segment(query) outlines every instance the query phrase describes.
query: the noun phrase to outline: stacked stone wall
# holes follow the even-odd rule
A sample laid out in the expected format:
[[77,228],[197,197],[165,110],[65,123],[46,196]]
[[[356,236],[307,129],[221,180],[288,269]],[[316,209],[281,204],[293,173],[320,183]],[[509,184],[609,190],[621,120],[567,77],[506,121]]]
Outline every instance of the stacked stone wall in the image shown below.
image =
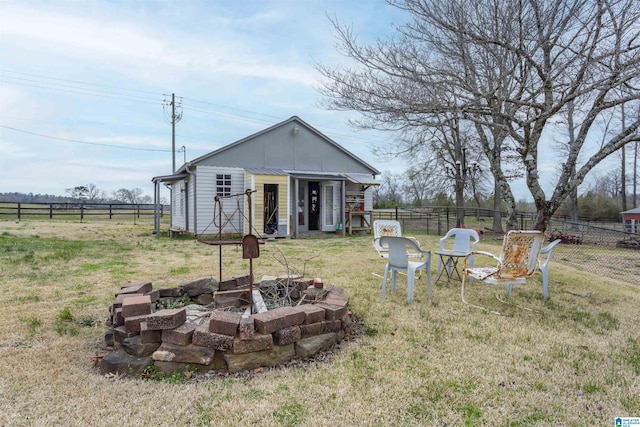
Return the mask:
[[[122,287],[115,295],[115,299],[109,310],[109,329],[105,335],[105,343],[110,350],[100,361],[101,373],[137,376],[153,365],[161,372],[167,374],[177,369],[206,372],[232,373],[283,364],[295,358],[307,359],[339,343],[349,331],[352,321],[348,306],[348,298],[342,288],[330,285],[323,289],[314,288],[312,279],[286,279],[287,293],[298,295],[297,305],[281,307],[255,314],[240,311],[249,292],[249,277],[242,276],[219,282],[209,276],[182,283],[176,288],[154,289],[151,282],[132,283]],[[186,297],[198,303],[180,307],[178,303]],[[261,281],[253,286],[259,288],[264,285]],[[268,282],[285,279],[267,278]]]

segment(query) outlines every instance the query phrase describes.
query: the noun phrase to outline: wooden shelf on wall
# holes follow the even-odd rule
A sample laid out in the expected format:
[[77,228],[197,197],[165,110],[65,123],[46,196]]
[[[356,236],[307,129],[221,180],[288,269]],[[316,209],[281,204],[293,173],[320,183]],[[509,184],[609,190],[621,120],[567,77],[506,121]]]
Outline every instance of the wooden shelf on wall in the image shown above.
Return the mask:
[[365,195],[364,191],[358,191],[346,190],[346,203],[345,210],[346,212],[353,211],[364,211],[365,199]]
[[[371,211],[356,211],[350,210],[346,212],[346,216],[345,231],[350,235],[352,235],[354,231],[365,231],[369,234],[373,233],[370,219]],[[360,225],[354,225],[354,218],[359,218]]]

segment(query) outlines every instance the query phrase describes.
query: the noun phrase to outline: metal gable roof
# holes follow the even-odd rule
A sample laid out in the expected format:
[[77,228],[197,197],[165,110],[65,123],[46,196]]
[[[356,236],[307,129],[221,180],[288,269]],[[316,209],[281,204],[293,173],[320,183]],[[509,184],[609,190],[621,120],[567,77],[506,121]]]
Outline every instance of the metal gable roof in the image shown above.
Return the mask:
[[367,174],[360,174],[346,173],[342,175],[344,175],[349,182],[357,184],[366,185],[370,185],[368,186],[374,185],[379,186],[380,182],[376,181],[375,178]]
[[274,130],[275,129],[289,124],[295,122],[301,126],[303,126],[323,140],[327,143],[334,147],[347,156],[359,163],[366,168],[370,170],[372,175],[377,175],[381,172],[361,159],[319,131],[296,116],[292,116],[291,118],[260,131],[220,148],[197,158],[185,164],[178,169],[177,173],[184,172],[189,164],[196,164],[202,161],[215,156],[221,153],[259,136]]
[[289,174],[285,171],[281,169],[261,168],[246,168],[245,170],[250,173],[252,174],[261,175],[287,175]]

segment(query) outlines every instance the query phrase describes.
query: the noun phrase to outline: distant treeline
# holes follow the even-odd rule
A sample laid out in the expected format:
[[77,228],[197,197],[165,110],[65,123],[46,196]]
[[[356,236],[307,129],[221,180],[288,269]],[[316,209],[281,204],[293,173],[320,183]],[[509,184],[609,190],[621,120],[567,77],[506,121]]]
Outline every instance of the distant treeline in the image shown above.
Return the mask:
[[0,202],[23,203],[73,203],[77,201],[73,198],[68,196],[64,196],[44,194],[40,194],[13,192],[8,192],[4,193],[0,193]]
[[[0,202],[11,203],[92,203],[123,203],[123,201],[115,198],[83,199],[76,198],[68,196],[53,195],[47,194],[40,194],[13,192],[6,192],[4,193],[0,193]],[[146,200],[141,203],[147,203],[150,202]]]

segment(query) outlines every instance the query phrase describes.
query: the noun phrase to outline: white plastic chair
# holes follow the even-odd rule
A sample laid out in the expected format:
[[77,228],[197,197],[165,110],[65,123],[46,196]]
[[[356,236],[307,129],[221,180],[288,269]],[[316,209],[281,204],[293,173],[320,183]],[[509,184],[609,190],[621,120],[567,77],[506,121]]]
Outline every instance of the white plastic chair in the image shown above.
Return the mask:
[[544,300],[548,300],[548,266],[551,256],[553,248],[559,243],[561,242],[561,239],[557,239],[541,249],[540,254],[539,265],[538,270],[542,273],[543,287],[543,296]]
[[[504,236],[502,251],[499,257],[491,253],[483,251],[474,251],[465,258],[461,291],[462,302],[487,311],[487,309],[467,302],[464,295],[465,279],[468,276],[486,283],[494,285],[507,285],[509,294],[513,284],[525,284],[527,278],[535,274],[539,266],[539,256],[544,240],[544,234],[540,231],[519,231],[511,230]],[[474,255],[482,255],[491,257],[498,262],[497,267],[467,267],[467,260]],[[492,310],[491,312],[495,314],[501,314]]]
[[[373,222],[374,240],[374,246],[380,257],[384,258],[388,258],[388,248],[381,244],[380,239],[381,237],[386,236],[403,237],[400,222],[395,220],[376,220]],[[423,256],[419,253],[411,253],[409,256],[413,258]],[[410,239],[419,246],[420,246],[419,242],[413,237],[407,237]]]
[[[459,258],[465,257],[470,253],[476,250],[476,246],[480,239],[476,230],[465,228],[452,228],[439,241],[439,248],[436,254],[439,255],[437,273],[438,281],[441,276],[441,269],[443,266],[443,259],[447,259],[446,260],[447,278],[450,279],[454,269],[457,272],[457,263]],[[468,261],[469,267],[473,267],[474,263],[472,255]],[[450,245],[451,239],[453,239],[453,245]]]
[[[427,273],[428,291],[428,297],[432,298],[431,277],[431,253],[427,250],[423,250],[411,239],[405,237],[387,236],[381,236],[380,241],[381,245],[388,248],[388,261],[385,267],[382,285],[382,296],[384,297],[386,289],[388,274],[390,270],[391,274],[391,291],[395,291],[397,272],[403,272],[407,274],[408,290],[408,295],[407,299],[410,304],[413,299],[415,276],[416,271],[424,269]],[[425,261],[409,261],[409,251],[420,254],[425,257]]]

